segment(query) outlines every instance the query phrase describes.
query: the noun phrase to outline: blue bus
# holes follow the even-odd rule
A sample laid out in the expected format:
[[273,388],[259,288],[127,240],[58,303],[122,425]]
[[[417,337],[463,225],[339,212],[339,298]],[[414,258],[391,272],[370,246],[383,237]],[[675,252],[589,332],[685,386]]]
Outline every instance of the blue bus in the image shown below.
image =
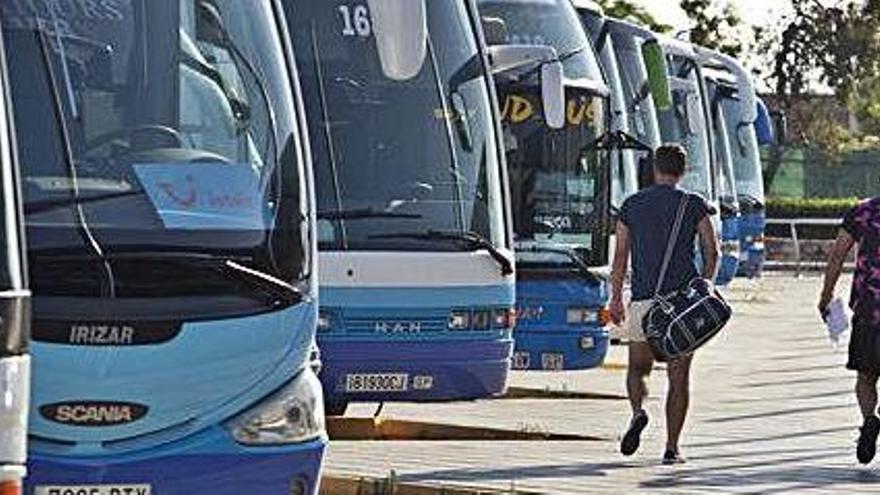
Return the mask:
[[29,337],[30,327],[30,292],[28,288],[21,201],[20,181],[9,94],[5,59],[2,48],[2,37],[0,37],[0,186],[3,192],[0,201],[0,216],[3,220],[0,229],[0,244],[3,250],[3,256],[0,260],[0,393],[4,399],[0,404],[0,493],[7,495],[20,495],[26,468],[27,423],[30,381]]
[[497,108],[482,31],[473,0],[388,0],[380,1],[306,0],[284,2],[304,89],[316,175],[321,294],[318,339],[323,362],[321,377],[329,414],[343,414],[348,403],[366,401],[427,401],[476,399],[505,392],[513,344],[515,273],[506,171]]
[[741,261],[740,250],[740,210],[733,166],[733,157],[735,141],[731,141],[728,113],[732,110],[728,103],[731,99],[731,85],[735,83],[727,74],[708,67],[702,67],[709,104],[711,135],[713,145],[716,181],[721,211],[721,255],[718,275],[716,281],[720,285],[727,285],[735,278]]
[[561,128],[553,128],[544,117],[539,99],[540,79],[535,71],[512,71],[496,75],[495,81],[501,103],[513,210],[517,267],[517,321],[513,367],[518,369],[541,370],[587,369],[596,367],[604,361],[609,342],[607,310],[608,292],[607,277],[600,270],[608,265],[608,219],[610,203],[609,152],[595,144],[607,131],[609,123],[609,93],[592,46],[569,0],[478,0],[480,16],[498,26],[490,45],[534,44],[552,47],[563,66],[566,95],[566,119]]
[[739,273],[751,278],[760,276],[765,256],[764,250],[765,203],[762,166],[760,158],[758,132],[761,128],[770,130],[769,113],[760,111],[762,103],[757,98],[751,75],[738,61],[724,54],[716,52],[704,52],[705,64],[725,74],[727,82],[723,87],[723,97],[721,101],[727,125],[737,198],[740,206],[740,217],[739,240],[741,252],[739,266]]
[[39,364],[32,402],[28,494],[310,494],[315,494],[326,440],[321,389],[311,362],[317,319],[315,210],[307,134],[280,3],[272,0],[121,0],[88,4],[72,0],[56,2],[3,2],[0,7],[21,165],[30,274],[33,291],[33,356]]

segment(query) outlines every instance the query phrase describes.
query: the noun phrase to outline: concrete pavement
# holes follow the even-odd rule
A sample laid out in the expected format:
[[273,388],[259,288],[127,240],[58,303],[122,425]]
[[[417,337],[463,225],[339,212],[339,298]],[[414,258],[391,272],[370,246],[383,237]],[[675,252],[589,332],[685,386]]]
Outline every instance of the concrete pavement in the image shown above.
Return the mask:
[[[615,493],[880,493],[880,460],[868,468],[856,464],[854,450],[860,420],[853,395],[854,375],[844,369],[846,341],[834,352],[813,310],[820,279],[772,275],[757,284],[740,282],[728,292],[736,313],[730,328],[696,356],[691,415],[685,433],[683,452],[690,462],[680,467],[659,465],[664,443],[662,401],[666,377],[661,369],[653,373],[649,412],[652,418],[639,453],[630,459],[619,456],[617,442],[630,414],[626,400],[586,400],[507,399],[451,404],[388,404],[382,416],[460,425],[580,434],[601,437],[597,442],[333,442],[325,467],[330,473],[384,477],[393,470],[402,481],[451,486],[468,486],[558,494]],[[511,384],[522,387],[623,394],[624,370],[614,365],[599,370],[561,373],[516,373]],[[354,405],[348,415],[369,416],[375,405]],[[609,363],[625,364],[625,348],[616,348],[609,357]]]

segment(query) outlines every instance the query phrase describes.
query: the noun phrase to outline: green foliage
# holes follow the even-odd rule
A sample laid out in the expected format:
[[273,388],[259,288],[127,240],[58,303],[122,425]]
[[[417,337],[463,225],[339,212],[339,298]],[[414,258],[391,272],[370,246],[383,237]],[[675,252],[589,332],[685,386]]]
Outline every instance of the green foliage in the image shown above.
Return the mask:
[[628,0],[597,0],[607,16],[627,20],[649,27],[653,31],[660,33],[666,33],[672,31],[673,27],[669,25],[660,22],[642,6],[635,4]]
[[734,57],[739,57],[745,49],[744,40],[742,33],[742,20],[734,6],[726,2],[719,4],[710,0],[680,0],[680,6],[691,20],[690,40],[696,44],[723,52]]
[[858,203],[858,198],[840,198],[828,199],[806,198],[769,198],[767,202],[767,217],[772,218],[840,218]]

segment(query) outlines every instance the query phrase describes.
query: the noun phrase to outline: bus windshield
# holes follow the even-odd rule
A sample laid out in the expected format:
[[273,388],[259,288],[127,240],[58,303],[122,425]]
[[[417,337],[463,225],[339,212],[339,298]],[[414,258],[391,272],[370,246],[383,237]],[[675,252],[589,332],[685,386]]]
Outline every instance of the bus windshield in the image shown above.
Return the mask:
[[682,182],[684,188],[702,195],[709,200],[715,199],[710,159],[709,132],[704,113],[702,88],[696,63],[692,60],[678,58],[669,66],[673,74],[669,78],[670,87],[672,94],[672,105],[666,109],[658,109],[658,116],[663,142],[679,143],[685,147],[688,153],[688,170]]
[[654,100],[648,88],[648,75],[641,52],[641,46],[645,39],[623,32],[617,32],[612,29],[612,38],[618,61],[629,123],[630,130],[638,140],[654,148],[660,145],[660,137]]
[[726,119],[735,176],[737,192],[741,199],[746,199],[763,204],[765,199],[758,143],[754,124],[742,122],[741,115],[741,102],[734,98],[725,98],[722,102]]
[[553,47],[563,64],[565,77],[569,79],[588,79],[601,82],[602,76],[594,51],[569,0],[478,0],[481,17],[498,19],[504,22],[506,33],[505,43],[547,46]]
[[[515,74],[500,74],[495,77],[503,103],[502,116],[504,124],[518,260],[521,264],[585,262],[592,265],[603,264],[604,237],[598,234],[605,211],[607,152],[593,147],[587,152],[583,151],[605,133],[608,116],[607,96],[596,91],[572,85],[566,88],[567,119],[565,128],[558,130],[549,129],[541,114],[540,82],[537,75],[524,81]],[[594,51],[575,11],[567,0],[518,0],[512,1],[480,0],[480,17],[501,19],[505,24],[506,43],[550,45],[561,55],[568,79],[587,79],[604,88],[604,82]],[[572,251],[537,250],[537,245],[549,244],[564,246]],[[574,252],[580,259],[571,259]]]
[[713,106],[713,120],[712,124],[713,140],[716,144],[715,149],[717,174],[718,195],[722,208],[734,210],[738,208],[736,185],[733,167],[732,148],[733,143],[729,140],[731,136],[728,127],[725,107],[718,101],[714,101]]
[[383,70],[367,1],[307,0],[284,3],[297,55],[309,120],[319,207],[319,247],[323,250],[461,251],[463,245],[453,236],[429,235],[440,232],[476,235],[500,248],[507,243],[499,152],[488,78],[465,1],[426,1],[428,37],[425,57],[416,75],[405,79],[388,77]]
[[[581,17],[594,42],[601,44],[597,46],[600,64],[610,91],[611,130],[618,130],[632,135],[630,117],[627,110],[628,104],[626,99],[615,47],[605,27],[607,22],[599,13],[591,11],[581,11]],[[637,191],[638,187],[638,173],[634,158],[635,153],[631,150],[617,150],[612,153],[611,160],[611,203],[613,208],[619,209],[627,196]]]
[[[290,78],[271,0],[119,0],[87,6],[80,2],[2,2],[0,12],[9,64],[19,143],[34,288],[43,295],[159,297],[227,294],[238,285],[218,268],[227,260],[290,284],[301,282],[309,271],[308,194],[303,180],[306,166],[300,151]],[[182,269],[200,276],[178,277]]]

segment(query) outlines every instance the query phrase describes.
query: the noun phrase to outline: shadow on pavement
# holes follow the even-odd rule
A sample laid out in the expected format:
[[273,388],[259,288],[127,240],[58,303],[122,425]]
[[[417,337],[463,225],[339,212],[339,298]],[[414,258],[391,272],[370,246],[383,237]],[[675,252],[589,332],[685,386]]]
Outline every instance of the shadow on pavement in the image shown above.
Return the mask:
[[606,463],[583,463],[519,466],[499,469],[460,469],[440,470],[401,475],[401,480],[409,482],[465,482],[478,481],[482,482],[491,481],[518,481],[532,479],[595,477],[604,477],[609,476],[611,471],[640,467],[638,463],[614,462]]

